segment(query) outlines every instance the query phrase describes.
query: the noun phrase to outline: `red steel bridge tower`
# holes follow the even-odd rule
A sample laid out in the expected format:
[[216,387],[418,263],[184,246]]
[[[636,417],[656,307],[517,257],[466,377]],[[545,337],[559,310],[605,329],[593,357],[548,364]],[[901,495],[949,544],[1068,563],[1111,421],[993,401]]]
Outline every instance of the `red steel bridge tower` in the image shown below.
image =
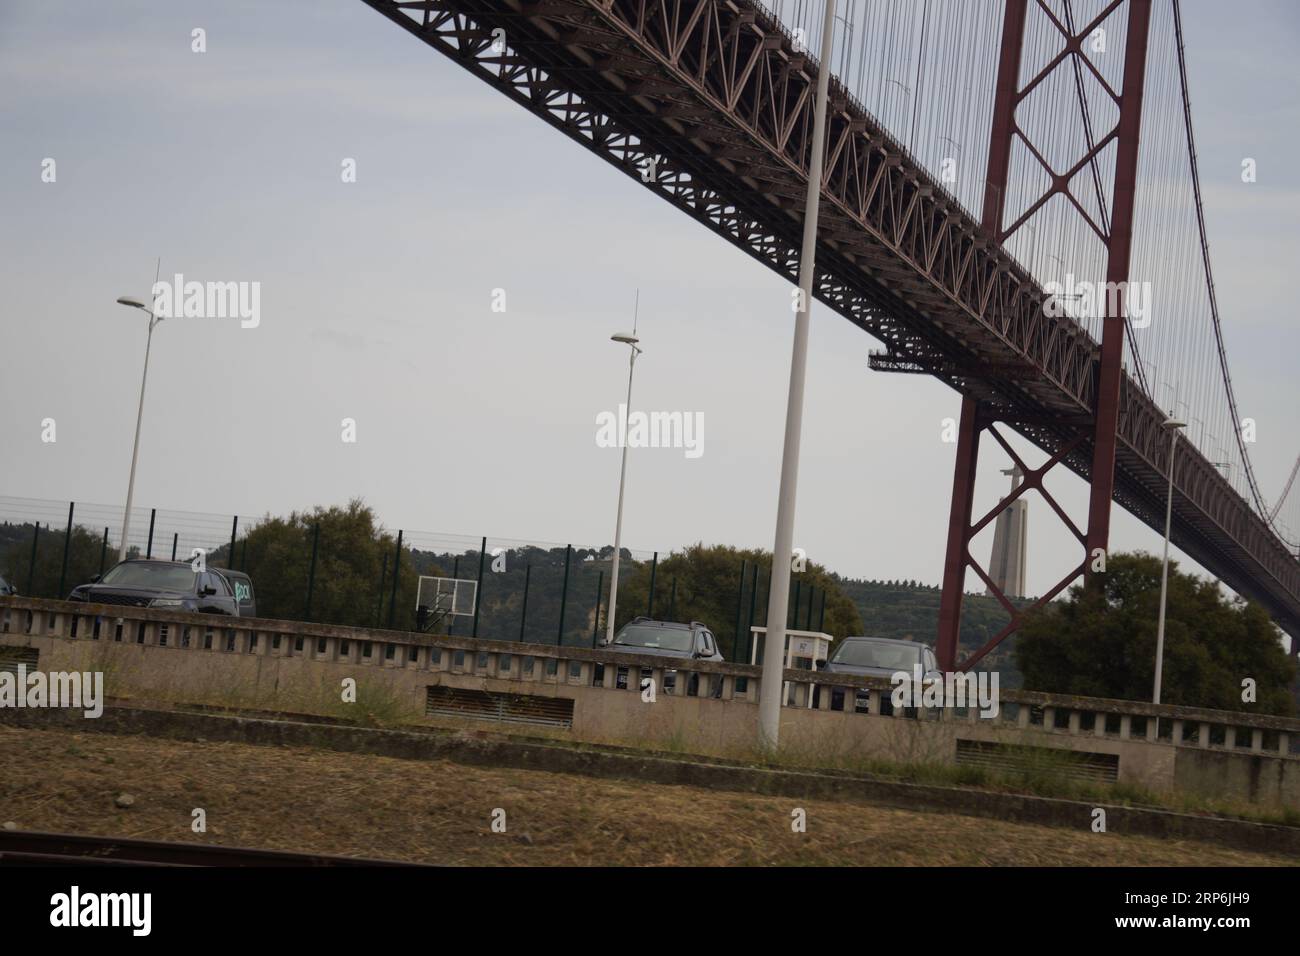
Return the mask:
[[[1001,421],[1013,426],[1025,424],[1024,416],[1007,417],[967,395],[962,402],[942,590],[937,654],[943,668],[970,667],[1018,628],[1026,611],[1048,602],[1078,578],[1101,566],[1108,544],[1116,458],[1125,327],[1123,293],[1107,298],[1092,417],[1070,422],[1075,434],[1038,468],[1029,468],[995,427]],[[1022,57],[1029,0],[1006,0],[981,225],[985,240],[994,247],[1003,244],[1051,197],[1064,194],[1104,241],[1107,252],[1106,282],[1120,284],[1128,280],[1151,0],[1128,0],[1122,88],[1115,91],[1094,68],[1081,47],[1093,33],[1125,0],[1117,0],[1077,30],[1044,9],[1061,34],[1061,51],[1038,71],[1022,79]],[[1080,542],[1081,561],[1028,609],[1017,609],[970,553],[971,540],[1018,497],[1035,489]],[[1119,109],[1115,126],[1096,139],[1072,168],[1053,170],[1025,127],[1017,123],[1017,108],[1054,70],[1090,69]],[[973,569],[1011,615],[1011,621],[983,646],[961,662],[957,657],[964,583],[968,567]],[[976,471],[981,436],[987,430],[1025,474],[1020,486],[985,515],[972,521]],[[1044,475],[1071,454],[1091,443],[1090,502],[1086,529],[1079,529],[1043,485]],[[1071,194],[1071,183],[1113,140],[1117,146],[1113,178],[1113,208],[1099,225]],[[1048,185],[1016,220],[1007,224],[1008,179],[1013,141],[1018,138],[1049,174]]]

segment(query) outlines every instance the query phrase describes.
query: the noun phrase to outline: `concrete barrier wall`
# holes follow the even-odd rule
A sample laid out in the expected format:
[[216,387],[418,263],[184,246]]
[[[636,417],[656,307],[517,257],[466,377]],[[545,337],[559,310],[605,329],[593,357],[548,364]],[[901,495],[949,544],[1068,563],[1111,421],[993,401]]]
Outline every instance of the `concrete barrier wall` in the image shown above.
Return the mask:
[[[425,713],[429,687],[573,701],[570,726],[528,727],[527,732],[681,752],[740,757],[754,754],[761,670],[750,666],[687,661],[678,663],[672,692],[665,691],[665,659],[585,648],[545,646],[263,620],[237,619],[9,597],[0,599],[0,667],[7,647],[35,650],[41,671],[102,671],[109,698],[178,702],[329,716],[380,723],[446,725],[449,717]],[[1003,745],[1021,765],[1039,763],[1044,773],[1077,772],[1051,756],[1053,750],[1088,755],[1098,779],[1271,806],[1300,806],[1300,759],[1290,753],[1292,739],[1300,739],[1298,720],[1109,700],[1005,691],[997,718],[983,719],[972,709],[924,710],[917,718],[880,713],[890,685],[879,680],[788,670],[788,704],[782,711],[781,742],[787,758],[812,766],[846,766],[874,760],[895,763],[953,763],[982,745]],[[655,680],[655,702],[646,703],[639,688],[643,673]],[[356,702],[343,700],[344,681],[356,681]],[[865,712],[852,704],[860,689],[870,694]],[[834,710],[832,690],[843,694],[844,708]]]

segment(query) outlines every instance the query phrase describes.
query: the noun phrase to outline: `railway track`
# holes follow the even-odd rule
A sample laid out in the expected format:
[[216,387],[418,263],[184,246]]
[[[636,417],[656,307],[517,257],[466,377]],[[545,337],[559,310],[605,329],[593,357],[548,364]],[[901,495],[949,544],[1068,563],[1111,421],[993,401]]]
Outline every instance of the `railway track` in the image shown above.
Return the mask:
[[300,853],[251,848],[34,831],[0,831],[0,865],[54,865],[174,866],[185,867],[340,867],[417,865],[392,861],[310,853]]

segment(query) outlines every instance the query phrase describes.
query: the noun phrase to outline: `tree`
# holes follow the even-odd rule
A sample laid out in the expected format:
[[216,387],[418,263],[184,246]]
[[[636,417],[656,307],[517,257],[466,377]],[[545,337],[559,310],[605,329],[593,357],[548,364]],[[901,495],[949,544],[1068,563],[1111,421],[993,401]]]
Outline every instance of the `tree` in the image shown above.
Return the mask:
[[[237,550],[245,571],[253,579],[259,618],[303,619],[305,613],[315,526],[320,527],[311,604],[311,620],[349,626],[388,626],[396,548],[395,537],[376,526],[373,510],[355,498],[345,506],[316,507],[310,512],[292,512],[288,518],[266,518],[251,531]],[[409,548],[402,556],[393,626],[400,629],[413,629],[417,574]],[[217,567],[225,567],[225,547],[207,558]],[[381,612],[380,575],[384,580]],[[438,574],[436,567],[422,573]]]
[[[0,562],[3,576],[20,591],[34,597],[65,599],[75,586],[91,582],[91,577],[101,572],[101,559],[105,570],[116,562],[116,556],[111,549],[105,553],[102,536],[80,525],[74,525],[68,549],[67,572],[63,574],[63,559],[66,530],[41,527],[38,539],[34,570],[31,565],[32,545],[35,525],[13,526],[18,533],[12,536]],[[64,589],[59,594],[59,583],[62,575]]]
[[[1109,555],[1106,573],[1095,574],[1085,585],[1072,587],[1066,600],[1054,602],[1031,614],[1020,631],[1016,651],[1026,687],[1039,691],[1133,700],[1149,700],[1152,694],[1161,568],[1161,559],[1141,553]],[[1225,598],[1217,584],[1178,571],[1170,561],[1162,682],[1162,703],[1286,715],[1294,711],[1288,688],[1295,676],[1295,666],[1283,650],[1278,631],[1262,608],[1251,602]],[[1248,677],[1257,683],[1257,703],[1242,702],[1242,681]]]

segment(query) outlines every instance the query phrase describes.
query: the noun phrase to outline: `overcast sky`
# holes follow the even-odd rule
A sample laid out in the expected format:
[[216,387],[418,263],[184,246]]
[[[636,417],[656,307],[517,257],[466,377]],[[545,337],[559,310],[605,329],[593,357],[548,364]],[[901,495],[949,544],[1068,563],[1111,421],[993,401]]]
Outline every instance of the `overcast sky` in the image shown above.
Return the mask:
[[[213,319],[168,320],[155,333],[136,494],[140,506],[252,515],[365,498],[388,526],[548,542],[609,543],[613,534],[620,451],[596,446],[596,414],[616,409],[626,386],[626,352],[608,336],[629,326],[637,287],[645,355],[638,363],[633,407],[703,414],[703,455],[656,448],[631,453],[624,545],[663,552],[696,541],[772,547],[791,336],[788,284],[356,0],[257,2],[0,0],[0,495],[112,503],[124,500],[145,336],[144,316],[113,303],[120,294],[147,295],[159,255],[164,277],[261,282],[260,326]],[[1292,2],[1184,3],[1195,122],[1227,345],[1242,410],[1260,423],[1254,461],[1266,496],[1277,494],[1300,445],[1300,340],[1292,308],[1300,241],[1294,159],[1300,152],[1300,15]],[[867,355],[878,343],[820,305],[814,307],[795,543],[813,559],[847,575],[939,583],[955,446],[941,442],[941,420],[958,415],[960,397],[930,378],[868,372]],[[1079,558],[1069,537],[1036,500],[1030,513],[1030,592],[1042,591]],[[986,443],[977,508],[991,506],[1006,487],[1004,455]],[[1160,538],[1117,508],[1112,547],[1159,550]],[[1087,488],[1070,476],[1050,485],[1083,524]],[[1259,183],[1240,184],[1241,157],[1258,160]],[[206,29],[208,52],[191,53],[192,28]],[[41,442],[42,419],[57,420],[57,442]],[[341,441],[341,419],[356,419],[357,442]],[[340,182],[343,159],[356,159],[357,182]],[[57,182],[41,182],[43,159],[57,160]],[[506,312],[490,310],[496,288],[506,290]]]

